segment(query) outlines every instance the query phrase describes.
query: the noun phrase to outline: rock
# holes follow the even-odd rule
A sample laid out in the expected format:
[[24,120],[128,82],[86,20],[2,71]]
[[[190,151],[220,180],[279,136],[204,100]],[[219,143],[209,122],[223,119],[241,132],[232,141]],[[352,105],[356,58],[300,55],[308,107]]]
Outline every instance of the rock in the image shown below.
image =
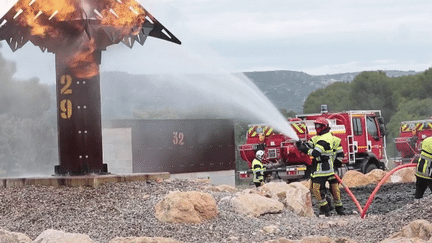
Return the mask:
[[314,211],[312,205],[311,191],[300,182],[294,182],[289,184],[288,183],[288,187],[286,191],[286,205],[288,210],[300,216],[314,217]]
[[49,229],[44,231],[32,242],[35,243],[96,243],[96,241],[91,240],[89,236],[88,235],[73,233],[65,233],[65,232],[52,229]]
[[300,243],[355,243],[357,242],[353,240],[348,238],[343,237],[341,238],[336,238],[336,239],[325,236],[308,236],[310,237],[306,237],[299,241],[297,242]]
[[266,196],[264,195],[268,195],[272,198],[281,201],[286,199],[286,193],[289,186],[290,185],[285,182],[269,182],[271,183],[267,183],[260,187],[259,187],[258,191],[260,191],[260,194]]
[[231,199],[231,203],[235,211],[236,212],[248,216],[253,217],[257,217],[264,214],[271,213],[278,213],[282,211],[284,207],[282,203],[277,200],[265,197],[258,194],[239,194]]
[[263,229],[264,233],[269,234],[276,234],[280,232],[281,231],[278,226],[272,225],[268,226],[265,226]]
[[220,185],[216,186],[208,186],[204,189],[217,192],[237,192],[237,188],[227,185]]
[[408,168],[404,168],[397,171],[391,176],[391,182],[396,183],[403,183],[414,182],[416,181],[415,172],[415,167],[410,167]]
[[0,242],[11,243],[30,243],[33,241],[26,235],[21,233],[15,232],[11,232],[1,229],[0,230]]
[[109,243],[179,243],[181,242],[170,238],[156,237],[153,238],[149,237],[117,237],[109,241]]
[[356,243],[356,241],[349,239],[344,237],[335,239],[325,236],[308,236],[310,237],[306,237],[301,240],[289,240],[285,238],[281,238],[276,240],[268,241],[264,242],[267,243]]
[[192,180],[193,182],[198,183],[205,184],[209,184],[211,183],[210,179],[201,178],[197,178],[197,179]]
[[349,170],[343,177],[342,180],[343,184],[347,186],[348,187],[353,187],[364,186],[370,184],[371,184],[370,178],[363,174],[363,173],[353,170]]
[[299,241],[295,241],[284,238],[280,238],[276,240],[266,241],[263,243],[295,243]]
[[162,200],[156,204],[155,209],[156,213],[155,214],[156,218],[161,221],[167,223],[199,223],[205,220],[213,218],[217,216],[218,211],[215,199],[209,194],[195,191],[183,192],[176,191],[178,192],[171,192]]
[[325,236],[309,236],[304,238],[300,241],[297,242],[299,243],[335,243],[337,242],[333,239],[329,237]]
[[[409,224],[405,226],[398,232],[382,242],[383,243],[388,243],[393,242],[398,238],[417,238],[421,240],[427,241],[428,240],[432,240],[432,224],[425,220],[416,220],[414,221],[413,221]],[[407,241],[410,242],[412,241]]]
[[[378,183],[382,180],[385,175],[386,177],[387,172],[380,169],[375,169],[366,174],[366,177],[368,177],[371,183]],[[389,177],[386,181],[386,183],[390,182],[390,178]]]
[[303,180],[299,182],[302,183],[306,188],[310,189],[311,187],[311,180],[310,179],[306,180]]
[[398,238],[387,239],[383,241],[379,242],[382,243],[414,243],[429,243],[426,241],[422,240],[418,238],[413,238],[397,237]]

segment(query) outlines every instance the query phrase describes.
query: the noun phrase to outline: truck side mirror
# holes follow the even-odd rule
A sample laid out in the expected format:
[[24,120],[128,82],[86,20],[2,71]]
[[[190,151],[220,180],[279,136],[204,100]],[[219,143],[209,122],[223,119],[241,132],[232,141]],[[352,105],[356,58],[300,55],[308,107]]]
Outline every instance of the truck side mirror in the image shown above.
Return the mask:
[[386,134],[385,128],[384,121],[383,117],[377,117],[377,120],[379,125],[379,129],[382,136],[385,136]]

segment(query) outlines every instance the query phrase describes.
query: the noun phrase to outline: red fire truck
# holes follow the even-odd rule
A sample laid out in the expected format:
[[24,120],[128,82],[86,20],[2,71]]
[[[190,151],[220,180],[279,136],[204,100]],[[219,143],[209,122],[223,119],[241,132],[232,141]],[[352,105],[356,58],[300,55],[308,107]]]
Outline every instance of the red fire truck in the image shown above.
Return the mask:
[[416,162],[416,158],[419,156],[421,148],[421,142],[426,138],[432,136],[432,118],[428,119],[411,121],[402,121],[399,130],[400,132],[398,137],[394,139],[395,144],[397,149],[400,153],[401,157],[394,160],[395,164],[399,165],[412,162]]
[[[366,173],[377,168],[384,170],[388,164],[385,147],[385,129],[383,119],[379,110],[357,110],[333,113],[328,113],[326,105],[321,105],[321,113],[297,115],[296,118],[289,118],[288,122],[296,132],[301,141],[307,141],[316,134],[314,122],[318,117],[324,117],[328,119],[333,134],[341,138],[341,142],[344,152],[343,166],[337,171],[340,177],[348,170],[356,170]],[[246,135],[246,143],[237,147],[242,159],[247,162],[250,168],[255,155],[256,151],[261,150],[265,151],[263,162],[266,166],[270,179],[281,179],[285,181],[292,181],[310,177],[311,157],[300,152],[295,145],[296,141],[289,137],[276,131],[271,126],[261,125],[250,125]],[[251,169],[238,172],[240,180],[252,180],[253,176]]]

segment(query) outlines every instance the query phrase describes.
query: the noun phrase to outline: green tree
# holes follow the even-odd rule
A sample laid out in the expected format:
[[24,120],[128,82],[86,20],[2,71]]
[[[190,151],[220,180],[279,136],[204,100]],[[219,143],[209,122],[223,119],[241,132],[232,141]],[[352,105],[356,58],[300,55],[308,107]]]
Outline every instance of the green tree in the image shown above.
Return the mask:
[[352,109],[367,110],[381,110],[383,117],[389,118],[395,113],[396,107],[394,106],[393,95],[390,84],[390,78],[386,76],[385,72],[362,72],[354,79],[351,85],[350,98],[350,104]]
[[290,117],[292,118],[296,116],[298,114],[295,111],[291,110],[288,111],[284,108],[280,108],[279,110],[282,115],[286,118],[290,118]]
[[350,109],[349,104],[350,83],[344,82],[336,82],[322,89],[319,89],[311,93],[306,99],[304,103],[303,108],[304,113],[319,113],[321,108],[321,104],[327,104],[328,108],[330,112],[334,112],[348,110]]

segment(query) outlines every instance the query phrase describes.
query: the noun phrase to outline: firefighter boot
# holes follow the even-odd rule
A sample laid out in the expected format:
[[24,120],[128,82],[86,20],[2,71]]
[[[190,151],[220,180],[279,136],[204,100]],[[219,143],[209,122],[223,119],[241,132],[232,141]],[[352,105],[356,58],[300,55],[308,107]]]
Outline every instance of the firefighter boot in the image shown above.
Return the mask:
[[343,206],[336,206],[336,208],[335,209],[338,215],[346,215],[346,212],[345,214]]
[[329,208],[329,211],[332,211],[334,208],[332,202],[332,201],[329,196],[326,196],[326,200],[328,204]]
[[328,217],[330,216],[330,212],[331,210],[329,205],[327,204],[323,206],[320,206],[319,211],[319,215],[326,215],[324,216]]

